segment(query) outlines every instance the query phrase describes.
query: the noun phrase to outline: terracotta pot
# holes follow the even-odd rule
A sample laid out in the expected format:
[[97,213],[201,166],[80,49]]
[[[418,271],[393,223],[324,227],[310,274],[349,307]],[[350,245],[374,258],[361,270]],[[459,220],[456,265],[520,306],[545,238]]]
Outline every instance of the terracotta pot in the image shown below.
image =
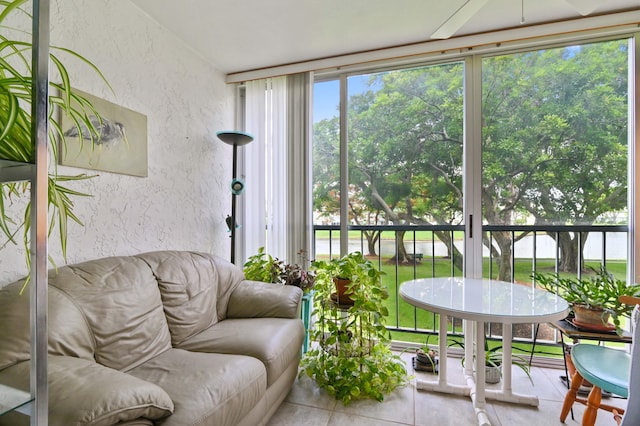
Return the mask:
[[591,325],[599,329],[608,324],[609,317],[609,313],[604,313],[604,309],[596,309],[587,307],[584,305],[576,304],[572,306],[575,316],[575,321],[582,325],[586,326]]
[[334,278],[333,280],[335,284],[338,302],[338,304],[345,304],[353,301],[350,296],[351,292],[348,290],[348,286],[352,283],[350,279]]

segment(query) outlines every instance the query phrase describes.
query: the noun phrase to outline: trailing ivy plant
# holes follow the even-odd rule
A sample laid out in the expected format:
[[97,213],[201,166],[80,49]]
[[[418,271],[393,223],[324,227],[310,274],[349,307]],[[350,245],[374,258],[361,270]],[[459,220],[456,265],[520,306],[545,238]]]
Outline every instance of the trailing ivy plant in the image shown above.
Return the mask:
[[[27,0],[0,1],[0,77],[0,159],[33,164],[35,157],[34,146],[32,140],[32,125],[31,106],[33,91],[31,59],[32,45],[30,41],[24,41],[25,32],[8,26],[7,22],[31,21],[32,17],[23,7]],[[48,148],[50,156],[48,187],[49,234],[56,227],[58,228],[62,254],[66,259],[67,237],[67,226],[69,219],[82,224],[74,212],[73,196],[87,196],[66,186],[68,182],[89,178],[86,174],[72,175],[60,175],[57,170],[60,149],[64,149],[66,141],[59,117],[64,114],[80,129],[90,134],[81,135],[81,139],[87,139],[92,147],[98,136],[98,131],[90,119],[93,115],[101,120],[99,115],[88,100],[79,95],[72,89],[68,71],[59,55],[60,53],[78,59],[99,75],[108,87],[105,77],[96,66],[82,56],[68,49],[60,47],[51,47],[50,61],[59,76],[59,82],[49,82]],[[0,229],[10,242],[16,243],[15,235],[22,229],[28,265],[29,259],[30,201],[26,207],[22,219],[14,220],[8,215],[8,209],[13,200],[29,195],[28,182],[0,183]]]
[[[331,261],[312,261],[312,268],[316,274],[314,301],[315,328],[312,332],[312,338],[318,344],[307,352],[302,359],[299,377],[306,375],[315,380],[317,384],[346,405],[355,399],[373,398],[381,402],[385,395],[408,383],[409,378],[406,371],[405,362],[391,351],[390,340],[385,324],[388,311],[383,301],[388,298],[388,293],[380,279],[382,273],[358,251],[342,258]],[[352,281],[349,295],[354,304],[350,307],[337,305],[332,295],[335,291],[333,278],[342,275],[342,267],[349,269],[349,277]]]

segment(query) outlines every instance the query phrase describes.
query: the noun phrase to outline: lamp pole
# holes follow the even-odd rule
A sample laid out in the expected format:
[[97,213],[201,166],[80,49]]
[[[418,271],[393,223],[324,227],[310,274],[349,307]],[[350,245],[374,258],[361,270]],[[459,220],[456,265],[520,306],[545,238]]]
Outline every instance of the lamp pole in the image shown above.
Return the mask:
[[226,218],[227,225],[230,231],[231,245],[230,259],[231,263],[235,263],[235,241],[237,224],[236,226],[236,196],[241,194],[244,189],[244,182],[237,178],[237,150],[239,146],[243,146],[254,140],[253,136],[247,133],[239,131],[220,131],[215,134],[221,141],[233,147],[232,179],[230,189],[231,187],[232,196],[231,215]]

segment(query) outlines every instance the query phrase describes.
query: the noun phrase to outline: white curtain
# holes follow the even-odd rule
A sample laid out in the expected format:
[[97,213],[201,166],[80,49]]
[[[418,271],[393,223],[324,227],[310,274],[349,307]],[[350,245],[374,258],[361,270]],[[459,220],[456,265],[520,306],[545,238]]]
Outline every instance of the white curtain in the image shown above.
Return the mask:
[[245,153],[246,181],[243,208],[243,237],[245,252],[237,255],[243,261],[262,247],[266,248],[267,253],[292,263],[300,262],[297,253],[301,250],[310,253],[311,213],[309,146],[310,137],[309,130],[311,81],[309,73],[291,76],[251,81],[246,83],[246,131],[254,135],[255,140],[247,146]]

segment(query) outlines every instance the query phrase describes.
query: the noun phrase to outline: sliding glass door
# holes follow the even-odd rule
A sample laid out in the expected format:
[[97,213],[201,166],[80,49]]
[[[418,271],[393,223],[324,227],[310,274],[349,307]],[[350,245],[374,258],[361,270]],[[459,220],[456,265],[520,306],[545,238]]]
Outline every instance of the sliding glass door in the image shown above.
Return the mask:
[[511,52],[497,49],[489,55],[463,53],[455,60],[402,68],[370,69],[362,73],[337,73],[317,78],[314,86],[313,167],[314,246],[316,258],[339,256],[341,252],[358,250],[379,263],[390,294],[391,321],[398,329],[419,328],[417,324],[436,323],[420,317],[424,313],[406,309],[396,296],[400,284],[408,279],[436,276],[485,276],[530,286],[532,271],[559,272],[581,276],[600,264],[621,278],[634,269],[632,222],[635,185],[630,189],[629,176],[634,176],[633,125],[635,71],[633,39],[626,38]]
[[545,49],[483,58],[482,66],[482,213],[485,225],[491,225],[485,235],[486,255],[491,254],[491,276],[508,281],[525,281],[532,267],[544,271],[578,274],[589,273],[589,267],[603,265],[625,279],[627,259],[627,232],[598,232],[598,225],[620,225],[623,231],[628,223],[628,194],[629,40],[625,39]]

